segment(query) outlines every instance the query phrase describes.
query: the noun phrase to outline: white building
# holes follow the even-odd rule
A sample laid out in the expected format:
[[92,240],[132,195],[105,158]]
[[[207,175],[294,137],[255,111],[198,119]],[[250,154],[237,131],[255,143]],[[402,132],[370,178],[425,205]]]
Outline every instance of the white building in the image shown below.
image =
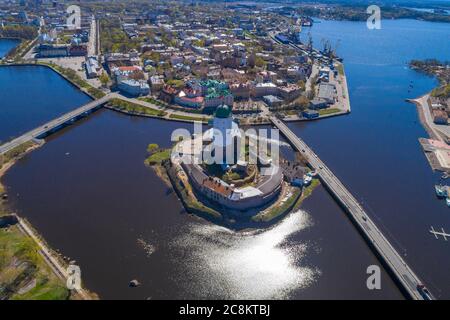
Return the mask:
[[97,59],[94,57],[89,57],[87,58],[86,59],[85,66],[87,78],[96,78],[99,76],[100,66]]
[[234,142],[236,138],[240,138],[241,134],[238,126],[233,120],[231,113],[231,108],[226,105],[222,105],[217,108],[215,115],[212,122],[213,126],[211,134],[213,143],[216,148],[225,148],[230,145]]
[[118,89],[125,93],[133,96],[148,95],[150,92],[150,88],[148,84],[144,81],[139,81],[131,79],[126,79],[118,82]]

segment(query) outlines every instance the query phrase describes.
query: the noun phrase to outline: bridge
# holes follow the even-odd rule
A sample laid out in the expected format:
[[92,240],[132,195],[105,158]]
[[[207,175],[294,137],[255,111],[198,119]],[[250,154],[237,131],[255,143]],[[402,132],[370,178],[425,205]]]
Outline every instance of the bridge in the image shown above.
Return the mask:
[[271,122],[275,125],[290,142],[304,157],[312,168],[317,172],[322,182],[346,211],[354,224],[365,238],[369,245],[375,252],[407,295],[414,300],[423,300],[432,298],[427,289],[423,287],[419,278],[407,264],[366,213],[364,209],[333,173],[307,145],[280,120],[274,117],[270,117]]
[[56,131],[70,123],[89,114],[100,107],[111,99],[115,94],[108,94],[102,98],[97,100],[92,101],[78,108],[63,115],[40,126],[0,146],[0,155],[4,154],[9,151],[17,147],[22,144],[35,139],[39,139],[44,137],[50,133]]

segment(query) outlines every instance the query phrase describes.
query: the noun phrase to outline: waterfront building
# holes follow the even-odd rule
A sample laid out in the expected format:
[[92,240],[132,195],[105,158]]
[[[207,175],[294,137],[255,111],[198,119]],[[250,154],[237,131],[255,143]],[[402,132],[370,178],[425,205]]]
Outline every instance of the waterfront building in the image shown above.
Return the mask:
[[200,96],[189,96],[182,90],[174,97],[173,102],[180,105],[181,106],[189,108],[195,108],[197,109],[202,107],[203,106],[204,98]]
[[334,84],[326,83],[320,83],[319,87],[319,91],[317,97],[319,99],[325,101],[329,104],[333,104],[335,102],[336,96],[336,88]]
[[448,123],[448,116],[447,112],[439,109],[434,109],[433,111],[432,109],[433,122],[436,124],[447,125]]
[[54,45],[42,44],[38,46],[37,51],[37,57],[42,58],[62,57],[66,57],[68,54],[68,47],[65,45],[62,46],[58,45]]
[[250,82],[245,82],[247,83],[234,83],[230,85],[230,91],[233,95],[234,97],[239,98],[246,99],[250,98],[251,93],[254,89],[254,85]]
[[285,86],[279,87],[278,94],[281,97],[285,100],[287,101],[291,101],[297,98],[301,95],[302,91],[300,87],[298,85],[294,84],[290,84]]
[[308,67],[306,67],[299,65],[294,65],[289,67],[288,67],[286,71],[288,78],[293,81],[304,80],[309,76],[308,73]]
[[215,80],[208,80],[204,81],[201,81],[200,84],[202,92],[202,95],[204,95],[204,107],[210,109],[215,108],[221,105],[232,105],[234,100],[233,96],[229,90],[228,84]]
[[87,46],[85,45],[72,45],[68,47],[68,52],[70,56],[86,56],[88,52],[87,51]]
[[283,102],[283,100],[282,100],[277,97],[272,95],[268,95],[263,97],[263,101],[270,107],[279,107]]
[[162,76],[153,75],[155,76],[151,76],[149,80],[151,87],[152,92],[157,92],[163,89],[164,85],[164,77]]
[[96,78],[99,76],[99,72],[101,69],[97,59],[94,57],[88,57],[85,62],[85,66],[87,78]]
[[261,97],[271,95],[275,96],[279,94],[278,88],[276,85],[270,82],[266,82],[268,83],[259,83],[254,87],[253,94],[254,97]]
[[149,86],[145,81],[141,80],[141,81],[130,79],[122,79],[118,82],[118,86],[119,90],[129,95],[134,96],[146,95],[150,94],[150,90]]
[[309,108],[313,110],[322,109],[329,107],[327,101],[318,99],[314,99],[310,101]]
[[304,179],[307,169],[298,163],[293,162],[284,160],[285,161],[281,161],[281,167],[283,171],[283,176],[285,181],[294,186],[301,187],[304,185]]
[[314,110],[306,109],[308,110],[306,110],[302,112],[302,116],[307,119],[311,119],[318,118],[319,116],[319,112],[318,112]]

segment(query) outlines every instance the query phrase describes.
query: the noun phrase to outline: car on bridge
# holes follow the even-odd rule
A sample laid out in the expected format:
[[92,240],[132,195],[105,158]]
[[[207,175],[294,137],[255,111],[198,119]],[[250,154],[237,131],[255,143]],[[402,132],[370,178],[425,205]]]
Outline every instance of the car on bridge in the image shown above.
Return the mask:
[[422,284],[418,284],[417,287],[417,289],[425,301],[426,300],[433,300],[430,293],[426,287]]

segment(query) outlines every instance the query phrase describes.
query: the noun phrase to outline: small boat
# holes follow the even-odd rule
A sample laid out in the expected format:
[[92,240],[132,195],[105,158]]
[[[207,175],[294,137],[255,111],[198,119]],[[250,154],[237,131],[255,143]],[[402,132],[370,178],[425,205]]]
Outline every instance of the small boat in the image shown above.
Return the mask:
[[448,198],[446,198],[446,203],[449,208],[450,206],[450,199]]
[[447,190],[446,186],[439,185],[435,185],[435,189],[436,195],[440,198],[448,197],[447,196]]

